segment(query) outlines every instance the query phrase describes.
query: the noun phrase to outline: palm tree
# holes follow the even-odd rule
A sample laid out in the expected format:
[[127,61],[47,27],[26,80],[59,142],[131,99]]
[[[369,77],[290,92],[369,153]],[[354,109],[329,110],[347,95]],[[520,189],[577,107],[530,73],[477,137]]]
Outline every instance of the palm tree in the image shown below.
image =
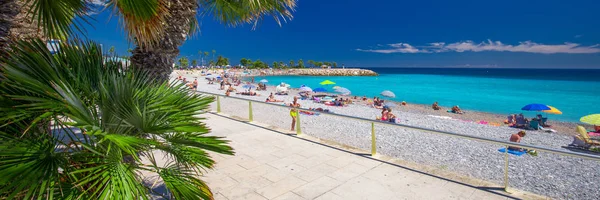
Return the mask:
[[294,60],[290,60],[289,63],[290,64],[290,68],[295,68],[295,65]]
[[[151,191],[152,184],[143,184],[140,171],[159,176],[170,193],[166,198],[185,199],[212,199],[212,194],[206,184],[198,178],[204,169],[211,169],[215,164],[206,151],[228,154],[234,154],[232,150],[222,138],[206,135],[209,129],[201,122],[198,115],[205,112],[213,98],[193,93],[182,85],[156,81],[138,68],[123,68],[118,62],[104,62],[100,46],[90,42],[72,42],[61,45],[61,51],[52,56],[42,40],[17,42],[12,45],[11,54],[0,67],[3,74],[3,81],[0,87],[0,161],[0,199],[146,199]],[[158,164],[156,159],[168,158],[167,164]]]
[[180,69],[183,68],[183,69],[187,69],[189,66],[189,61],[187,57],[184,56],[182,57],[177,61],[180,63]]
[[204,62],[203,55],[202,51],[199,50],[198,53],[200,59],[202,63],[200,64],[203,65],[204,65],[203,60]]
[[196,59],[194,59],[191,61],[191,65],[194,67],[198,66],[196,65],[198,64]]
[[[210,16],[220,23],[234,26],[246,23],[253,23],[253,29],[264,16],[272,16],[278,24],[292,18],[292,13],[296,5],[296,0],[241,0],[237,1],[225,0],[166,0],[160,1],[132,0],[128,1],[118,0],[111,0],[107,6],[115,9],[108,9],[113,10],[130,38],[136,45],[131,58],[131,62],[159,80],[167,80],[171,72],[171,67],[179,53],[179,48],[191,33],[195,33],[198,29],[197,14],[201,17]],[[8,46],[10,40],[9,36],[16,24],[22,24],[15,21],[19,12],[25,12],[25,15],[34,27],[39,27],[38,31],[31,31],[31,33],[42,32],[46,38],[63,38],[74,34],[74,30],[82,30],[85,22],[89,19],[88,12],[90,5],[88,0],[55,0],[51,2],[44,0],[4,0],[0,6],[0,10],[3,15],[3,19],[0,23],[0,51]],[[3,50],[0,55],[6,55]],[[22,2],[29,2],[24,6]],[[26,9],[14,9],[23,7]],[[7,12],[7,18],[3,14]],[[200,9],[200,14],[196,11]]]
[[224,57],[220,55],[221,56],[218,56],[216,63],[217,66],[225,66],[229,65],[229,59]]
[[[8,56],[9,45],[12,40],[41,38],[44,35],[41,30],[37,26],[38,22],[36,18],[31,17],[28,15],[31,4],[26,4],[27,1],[17,0],[3,0],[0,4],[0,11],[2,18],[0,21],[0,58]],[[55,11],[60,14],[61,10]],[[51,38],[57,38],[56,36]]]
[[212,58],[213,56],[212,60],[214,61],[216,52],[216,50],[212,50]]
[[108,52],[110,56],[114,56],[115,52],[115,47],[113,46],[111,46]]

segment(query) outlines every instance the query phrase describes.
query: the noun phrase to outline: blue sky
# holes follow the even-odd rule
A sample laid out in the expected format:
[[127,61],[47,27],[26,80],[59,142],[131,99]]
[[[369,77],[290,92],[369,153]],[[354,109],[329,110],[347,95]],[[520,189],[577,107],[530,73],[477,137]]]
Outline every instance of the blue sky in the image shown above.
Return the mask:
[[[298,6],[292,20],[280,27],[270,18],[266,18],[255,31],[248,25],[233,28],[222,25],[209,18],[200,19],[202,32],[192,37],[180,48],[182,57],[198,58],[197,52],[216,50],[218,55],[224,55],[237,64],[241,58],[259,59],[268,63],[275,61],[304,60],[333,61],[351,67],[467,67],[540,68],[600,68],[600,11],[600,1],[516,0],[493,1],[471,0],[423,0],[417,1],[383,0],[372,1],[356,0],[298,0]],[[96,20],[88,30],[88,37],[106,46],[115,46],[119,54],[125,54],[129,46],[124,32],[118,25],[116,16],[111,18],[107,11],[94,15]]]

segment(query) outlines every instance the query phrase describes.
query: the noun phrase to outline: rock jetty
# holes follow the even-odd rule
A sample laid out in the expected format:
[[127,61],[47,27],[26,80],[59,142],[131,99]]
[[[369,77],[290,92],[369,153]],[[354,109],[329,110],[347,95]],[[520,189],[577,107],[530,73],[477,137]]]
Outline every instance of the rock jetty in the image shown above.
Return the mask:
[[375,72],[371,70],[363,69],[295,69],[289,72],[293,75],[310,76],[375,76],[379,75]]

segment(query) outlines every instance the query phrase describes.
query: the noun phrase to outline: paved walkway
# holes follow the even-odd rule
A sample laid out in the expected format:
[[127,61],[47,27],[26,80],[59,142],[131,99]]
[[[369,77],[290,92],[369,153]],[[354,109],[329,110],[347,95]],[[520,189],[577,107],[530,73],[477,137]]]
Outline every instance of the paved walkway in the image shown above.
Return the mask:
[[375,199],[379,200],[392,199],[514,199],[499,190],[481,190],[486,186],[478,185],[473,186],[459,183],[393,164],[372,159],[368,156],[360,156],[343,150],[313,142],[309,140],[272,131],[248,124],[215,115],[208,115],[207,123],[212,129],[212,134],[227,137],[236,152],[236,156],[226,156],[212,154],[217,162],[216,169],[210,171],[202,178],[211,188],[217,200],[224,199],[232,200],[245,199],[284,199],[288,200],[299,199]]

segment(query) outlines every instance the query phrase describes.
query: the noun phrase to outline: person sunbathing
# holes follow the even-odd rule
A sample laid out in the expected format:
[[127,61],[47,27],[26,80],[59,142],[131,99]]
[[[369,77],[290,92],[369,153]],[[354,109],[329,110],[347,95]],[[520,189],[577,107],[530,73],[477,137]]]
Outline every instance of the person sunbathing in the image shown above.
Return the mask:
[[441,108],[438,104],[438,102],[434,102],[432,106],[432,109],[436,110],[440,110]]
[[390,122],[394,122],[395,124],[396,120],[396,116],[392,113],[392,109],[388,107],[387,110],[387,120]]
[[[516,134],[512,134],[509,140],[512,142],[519,143],[524,136],[525,138],[526,132],[524,131],[520,131]],[[510,146],[508,148],[509,150],[520,151],[527,151],[527,150],[522,148]]]
[[378,118],[383,121],[387,121],[388,117],[388,112],[387,108],[383,108],[381,113],[381,117]]
[[329,109],[317,108],[310,108],[308,109],[313,110],[321,112],[326,112],[326,113],[330,112]]
[[252,96],[259,96],[261,95],[257,93],[252,91],[246,91],[248,92],[244,91],[246,92],[240,92],[235,94],[243,95]]
[[452,107],[451,111],[456,114],[462,114],[464,113],[460,108],[458,105],[454,105],[456,106]]
[[271,93],[267,99],[267,102],[283,102],[283,100],[279,100],[274,97],[273,93]]

